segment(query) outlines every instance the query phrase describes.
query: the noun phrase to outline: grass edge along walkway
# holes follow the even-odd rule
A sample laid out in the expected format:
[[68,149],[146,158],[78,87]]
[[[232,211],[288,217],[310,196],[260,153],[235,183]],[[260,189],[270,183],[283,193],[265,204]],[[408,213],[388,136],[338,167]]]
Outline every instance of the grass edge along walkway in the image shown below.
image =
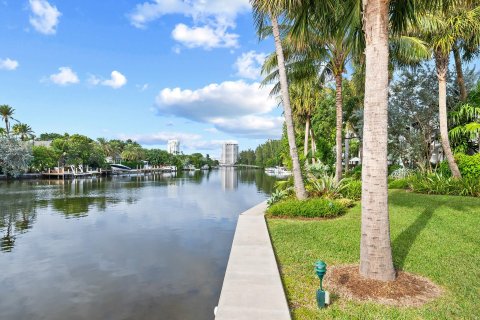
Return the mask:
[[480,313],[480,242],[480,199],[468,197],[445,196],[416,194],[394,189],[389,194],[392,248],[396,268],[427,277],[435,283],[445,289],[445,294],[440,298],[419,308],[408,308],[390,307],[372,303],[359,303],[341,299],[333,293],[333,303],[328,309],[318,310],[316,306],[315,292],[318,287],[318,279],[313,270],[313,262],[320,259],[326,261],[328,266],[359,263],[360,223],[360,205],[353,207],[344,217],[328,220],[317,220],[267,219],[268,228],[279,264],[293,319],[480,319]]

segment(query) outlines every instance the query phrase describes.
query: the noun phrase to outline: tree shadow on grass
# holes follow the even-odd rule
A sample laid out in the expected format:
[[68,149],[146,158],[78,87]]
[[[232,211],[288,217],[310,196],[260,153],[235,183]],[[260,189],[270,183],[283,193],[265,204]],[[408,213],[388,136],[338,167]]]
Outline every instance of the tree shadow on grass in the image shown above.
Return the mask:
[[411,249],[417,238],[425,228],[439,207],[446,207],[454,210],[458,212],[471,212],[478,211],[479,199],[449,196],[451,197],[425,195],[402,193],[394,193],[390,199],[390,204],[402,208],[417,208],[420,213],[412,224],[400,234],[392,242],[392,246],[395,265],[397,269],[403,269],[407,257]]
[[418,236],[427,225],[429,221],[432,217],[435,211],[441,204],[441,203],[430,206],[425,207],[423,212],[419,215],[413,223],[398,236],[397,236],[393,242],[394,256],[394,260],[396,263],[396,268],[401,270],[404,266],[405,261],[410,251]]

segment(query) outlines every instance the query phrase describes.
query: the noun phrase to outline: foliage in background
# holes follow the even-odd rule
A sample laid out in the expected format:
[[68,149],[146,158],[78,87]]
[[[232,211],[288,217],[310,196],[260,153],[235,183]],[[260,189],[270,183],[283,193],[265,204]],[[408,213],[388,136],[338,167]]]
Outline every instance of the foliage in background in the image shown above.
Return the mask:
[[407,168],[399,168],[395,170],[389,175],[390,178],[395,179],[404,179],[414,174],[415,172],[414,170]]

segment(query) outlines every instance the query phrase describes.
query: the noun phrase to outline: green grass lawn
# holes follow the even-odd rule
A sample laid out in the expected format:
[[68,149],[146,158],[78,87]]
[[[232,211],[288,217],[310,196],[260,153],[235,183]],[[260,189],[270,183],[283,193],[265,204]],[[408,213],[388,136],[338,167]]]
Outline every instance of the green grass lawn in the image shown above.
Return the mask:
[[333,304],[325,310],[318,310],[316,306],[315,293],[319,284],[313,265],[316,260],[323,260],[330,265],[359,263],[360,223],[360,205],[355,206],[344,216],[336,219],[308,221],[302,220],[268,219],[268,225],[281,270],[283,280],[292,313],[294,319],[480,319],[480,199],[467,197],[422,195],[395,190],[390,192],[390,209],[392,245],[395,268],[400,269],[427,277],[445,290],[445,294],[440,298],[419,308],[407,308],[389,307],[372,303],[360,303],[349,301],[333,296]]

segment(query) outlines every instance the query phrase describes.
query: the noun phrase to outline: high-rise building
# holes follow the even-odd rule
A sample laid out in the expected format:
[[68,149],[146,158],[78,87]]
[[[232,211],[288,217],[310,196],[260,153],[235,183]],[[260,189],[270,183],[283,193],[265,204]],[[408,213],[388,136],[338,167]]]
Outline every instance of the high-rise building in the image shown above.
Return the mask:
[[167,149],[168,153],[178,155],[176,154],[180,154],[180,144],[179,140],[168,140],[168,142]]
[[221,164],[226,165],[233,165],[237,162],[238,158],[238,145],[239,144],[235,143],[225,142],[222,147]]

